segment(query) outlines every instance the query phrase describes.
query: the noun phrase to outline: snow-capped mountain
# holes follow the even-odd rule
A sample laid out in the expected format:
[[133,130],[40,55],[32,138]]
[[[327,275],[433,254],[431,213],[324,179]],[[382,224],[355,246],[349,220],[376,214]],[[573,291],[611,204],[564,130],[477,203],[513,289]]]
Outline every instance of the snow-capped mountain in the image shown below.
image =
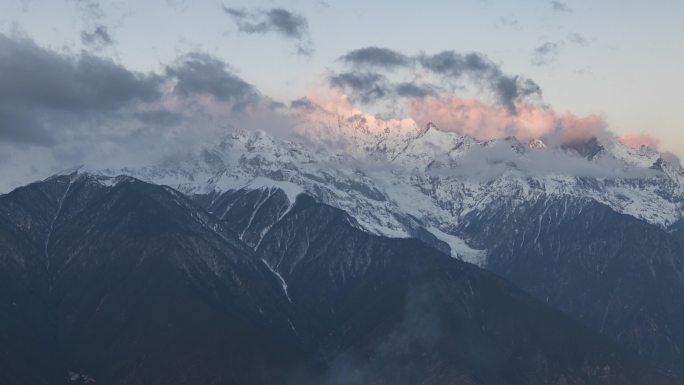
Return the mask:
[[[308,194],[319,203],[346,211],[346,225],[379,235],[400,238],[414,237],[445,253],[487,269],[511,281],[542,302],[566,313],[593,330],[619,342],[622,346],[673,371],[684,371],[684,310],[680,306],[684,293],[684,245],[681,238],[684,176],[679,165],[669,163],[653,150],[628,148],[614,140],[593,138],[583,142],[556,144],[539,140],[523,143],[513,137],[486,141],[443,131],[431,124],[423,128],[408,127],[402,122],[386,126],[342,120],[333,125],[314,126],[297,140],[283,140],[261,131],[235,131],[219,143],[200,152],[145,168],[86,172],[104,185],[117,185],[116,175],[128,175],[156,184],[167,185],[188,196],[256,252],[262,252],[284,219],[289,217],[299,197]],[[285,288],[290,286],[287,268],[271,261]],[[301,236],[303,251],[308,247],[311,234],[305,231]],[[294,233],[290,232],[275,239],[276,249]],[[324,226],[320,220],[312,226]]]
[[499,140],[479,141],[470,137],[440,130],[430,123],[424,128],[408,127],[403,123],[381,127],[357,121],[339,120],[334,124],[326,123],[307,131],[302,140],[283,140],[261,131],[235,131],[218,144],[197,154],[168,161],[163,164],[132,170],[104,171],[105,175],[128,174],[153,183],[168,185],[190,195],[269,187],[282,188],[292,198],[304,190],[325,203],[346,210],[369,232],[395,237],[417,236],[419,231],[427,230],[432,236],[449,245],[453,255],[480,265],[485,265],[484,251],[467,246],[462,229],[465,216],[506,200],[512,204],[565,198],[590,199],[665,229],[677,224],[683,217],[684,175],[679,166],[663,160],[657,152],[645,147],[634,149],[615,141],[591,142],[552,147],[539,140],[523,143],[512,137]]

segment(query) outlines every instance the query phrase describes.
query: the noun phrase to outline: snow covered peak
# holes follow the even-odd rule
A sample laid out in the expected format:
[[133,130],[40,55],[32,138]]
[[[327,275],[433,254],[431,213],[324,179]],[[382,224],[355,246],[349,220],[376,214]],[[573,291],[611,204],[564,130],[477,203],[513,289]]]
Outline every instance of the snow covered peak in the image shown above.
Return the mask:
[[278,181],[267,178],[261,177],[257,177],[247,184],[244,188],[248,190],[257,190],[267,188],[267,189],[274,188],[282,190],[286,195],[290,203],[293,204],[295,203],[297,197],[304,192],[303,188],[296,184],[286,181]]
[[638,148],[632,148],[618,141],[613,141],[606,144],[607,152],[613,157],[626,163],[645,168],[652,167],[660,158],[660,154],[655,150],[643,145]]
[[[619,212],[631,215],[665,228],[683,218],[684,178],[681,168],[665,163],[656,152],[646,148],[633,149],[616,142],[600,142],[596,140],[559,147],[548,146],[539,140],[522,143],[515,138],[481,141],[452,132],[441,131],[431,123],[422,129],[397,126],[378,131],[346,120],[340,122],[337,134],[323,137],[323,130],[300,140],[283,140],[262,131],[235,130],[217,145],[207,147],[197,154],[134,170],[103,171],[99,174],[112,176],[127,174],[142,180],[169,186],[191,195],[248,189],[279,188],[286,193],[292,203],[301,192],[311,195],[323,202],[345,210],[370,232],[397,237],[417,236],[426,232],[450,246],[454,255],[484,264],[483,251],[464,249],[467,245],[459,229],[465,217],[505,202],[512,207],[532,201],[563,199],[594,200],[607,205]],[[349,135],[345,140],[337,139],[343,132]]]
[[546,144],[541,140],[539,139],[531,139],[528,143],[528,147],[534,149],[542,149],[547,148]]

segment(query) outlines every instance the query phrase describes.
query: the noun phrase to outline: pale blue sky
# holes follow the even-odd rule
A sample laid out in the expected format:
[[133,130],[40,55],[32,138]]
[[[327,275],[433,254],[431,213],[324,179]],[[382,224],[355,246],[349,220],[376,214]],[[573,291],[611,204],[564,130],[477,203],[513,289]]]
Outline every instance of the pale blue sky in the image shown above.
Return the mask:
[[[244,1],[122,0],[95,2],[84,0],[0,0],[0,32],[25,34],[42,46],[60,51],[77,52],[84,48],[79,33],[95,24],[106,25],[114,43],[98,52],[129,68],[144,72],[157,71],[183,53],[196,50],[212,53],[228,62],[240,77],[253,84],[264,94],[283,101],[299,98],[311,87],[322,82],[328,69],[339,66],[336,59],[350,50],[368,46],[387,47],[407,54],[434,53],[447,49],[462,52],[481,52],[500,65],[505,72],[530,77],[542,87],[545,102],[559,112],[570,111],[579,115],[597,113],[604,117],[616,133],[646,131],[661,140],[661,148],[684,156],[684,111],[681,91],[684,87],[684,43],[684,0],[568,0],[557,6],[546,0],[506,1],[502,0],[418,1]],[[282,7],[306,17],[314,50],[311,56],[296,55],[294,43],[277,34],[251,35],[237,31],[234,21],[222,10],[222,6],[248,9]],[[556,44],[556,55],[546,56],[544,64],[535,63],[534,50],[546,43]]]

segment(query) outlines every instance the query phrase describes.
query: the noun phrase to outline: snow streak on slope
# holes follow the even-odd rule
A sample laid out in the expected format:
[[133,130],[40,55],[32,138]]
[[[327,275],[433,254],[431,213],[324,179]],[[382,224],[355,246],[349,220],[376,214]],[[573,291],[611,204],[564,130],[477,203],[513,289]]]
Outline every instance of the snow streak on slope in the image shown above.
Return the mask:
[[293,302],[292,301],[289,295],[288,290],[288,286],[285,280],[280,273],[279,273],[270,266],[266,261],[262,259],[262,261],[267,268],[277,277],[280,282],[283,289],[283,291],[287,299],[291,304]]
[[50,270],[50,263],[49,248],[50,242],[55,225],[62,211],[62,207],[64,202],[68,195],[72,185],[73,181],[71,178],[63,194],[59,199],[57,203],[57,207],[55,211],[55,214],[51,221],[50,226],[46,238],[44,246],[44,254],[46,269]]
[[466,262],[481,266],[485,265],[486,261],[486,250],[477,250],[467,245],[464,240],[456,236],[444,232],[437,228],[429,228],[428,230],[440,240],[447,243],[450,247],[452,256]]

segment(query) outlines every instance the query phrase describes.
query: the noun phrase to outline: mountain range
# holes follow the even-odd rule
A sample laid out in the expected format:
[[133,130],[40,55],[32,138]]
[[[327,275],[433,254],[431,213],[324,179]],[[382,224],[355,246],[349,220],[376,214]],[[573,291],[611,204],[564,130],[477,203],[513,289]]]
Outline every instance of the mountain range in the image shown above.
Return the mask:
[[[524,144],[512,137],[481,142],[467,136],[441,131],[430,123],[424,128],[394,126],[376,127],[356,121],[343,121],[307,131],[308,144],[278,139],[264,132],[239,131],[197,156],[160,166],[124,171],[149,182],[172,186],[188,195],[206,198],[209,209],[220,217],[226,215],[226,207],[216,206],[223,192],[279,187],[292,197],[304,191],[324,203],[348,212],[366,232],[392,237],[413,237],[459,259],[497,273],[552,306],[566,312],[586,325],[671,368],[681,368],[683,359],[680,346],[684,346],[684,311],[679,300],[684,292],[684,270],[681,232],[684,195],[684,173],[680,165],[669,161],[647,147],[632,149],[611,138],[590,138],[585,141],[548,146],[539,140]],[[248,244],[257,246],[269,227],[247,224]]]
[[299,137],[283,139],[262,131],[235,131],[210,148],[138,169],[106,170],[85,167],[67,171],[0,196],[0,381],[10,384],[104,383],[123,384],[684,384],[684,260],[683,215],[684,173],[680,166],[648,148],[631,149],[610,138],[591,138],[570,143],[522,142],[514,138],[481,141],[434,127],[374,126],[361,120],[340,119],[311,127]]

